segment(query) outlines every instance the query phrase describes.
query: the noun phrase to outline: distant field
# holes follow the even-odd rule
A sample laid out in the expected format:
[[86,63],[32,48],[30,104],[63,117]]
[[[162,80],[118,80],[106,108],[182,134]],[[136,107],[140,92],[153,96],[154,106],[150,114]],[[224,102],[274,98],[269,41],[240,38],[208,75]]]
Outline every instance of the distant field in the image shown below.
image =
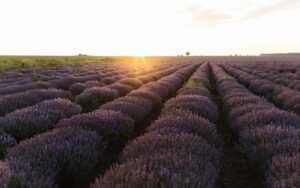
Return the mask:
[[112,62],[141,62],[145,61],[149,62],[156,61],[176,61],[186,59],[190,59],[187,57],[176,57],[178,56],[170,57],[158,57],[160,56],[154,57],[142,57],[136,56],[138,57],[130,56],[86,56],[82,55],[84,56],[0,56],[0,68],[15,67],[19,67],[42,66],[52,66],[60,64],[68,64],[85,63],[89,63]]
[[112,61],[115,59],[111,57],[97,56],[0,56],[0,67],[15,67],[36,66],[48,66],[60,64],[65,63],[63,64],[90,62],[101,62],[105,61],[106,62]]
[[81,56],[76,56],[0,56],[0,68],[15,67],[43,66],[52,66],[60,64],[90,63],[95,62],[95,63],[106,62],[127,62],[134,63],[167,62],[178,62],[185,63],[189,62],[208,61],[212,62],[216,61],[221,62],[227,61],[231,62],[242,61],[247,61],[251,62],[256,61],[287,61],[300,62],[300,56],[291,55],[273,56],[211,56],[188,56],[190,57],[182,56],[144,56],[146,57],[138,56],[87,56],[83,55]]

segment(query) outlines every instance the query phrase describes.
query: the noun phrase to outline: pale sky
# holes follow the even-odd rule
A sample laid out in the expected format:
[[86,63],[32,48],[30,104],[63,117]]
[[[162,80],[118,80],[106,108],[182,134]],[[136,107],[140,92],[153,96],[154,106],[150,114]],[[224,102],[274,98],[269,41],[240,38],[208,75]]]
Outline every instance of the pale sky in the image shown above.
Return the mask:
[[192,55],[227,55],[231,54],[254,55],[262,53],[293,52],[300,52],[300,0],[0,0],[0,54],[5,55],[19,54],[24,55],[71,55],[81,53],[93,55],[175,55],[190,51]]

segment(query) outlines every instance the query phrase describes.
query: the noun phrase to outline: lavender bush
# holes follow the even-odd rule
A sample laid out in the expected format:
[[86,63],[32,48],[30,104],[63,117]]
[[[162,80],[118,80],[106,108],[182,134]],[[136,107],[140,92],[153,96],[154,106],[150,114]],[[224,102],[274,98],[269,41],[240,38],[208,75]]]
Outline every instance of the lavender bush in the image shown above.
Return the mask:
[[119,83],[124,84],[131,86],[135,88],[139,88],[143,83],[136,79],[132,78],[123,78],[125,79],[121,79],[119,82]]
[[265,124],[273,124],[271,123],[278,124],[288,124],[299,128],[300,123],[300,119],[297,115],[293,114],[274,108],[269,108],[269,110],[255,111],[250,112],[238,117],[236,117],[236,119],[232,124],[233,127],[240,128],[251,125],[253,126],[257,126]]
[[272,124],[274,125],[267,125],[260,128],[250,129],[245,129],[241,134],[241,147],[250,157],[251,161],[257,161],[262,168],[267,168],[268,162],[274,155],[282,153],[289,153],[291,154],[295,152],[299,151],[300,147],[299,148],[300,138],[300,131],[293,127],[286,125],[278,125]]
[[64,119],[59,122],[56,127],[60,128],[65,127],[78,127],[89,130],[97,131],[97,133],[110,142],[117,143],[123,143],[132,137],[134,129],[134,121],[120,112],[102,110],[98,110],[90,113],[76,115],[69,118]]
[[11,170],[8,164],[4,162],[0,161],[0,184],[2,188],[6,188],[10,187],[11,183],[10,182],[12,181],[11,178],[12,175]]
[[[200,137],[192,135],[193,134],[177,133],[171,132],[171,134],[161,134],[157,131],[150,132],[138,138],[133,141],[123,150],[121,158],[121,163],[135,159],[141,156],[150,156],[156,154],[172,153],[184,153],[184,152],[198,156],[206,155],[207,159],[206,160],[210,162],[217,162],[218,160],[217,150],[216,150],[210,145],[208,145],[206,141]],[[198,146],[202,150],[196,149]]]
[[174,85],[170,82],[168,81],[160,80],[156,83],[163,86],[167,89],[168,92],[166,97],[165,95],[166,98],[169,94],[170,96],[170,93],[175,93],[177,89],[180,85],[179,86],[175,85]]
[[[218,174],[220,158],[220,153],[199,137],[188,134],[164,135],[160,135],[157,133],[153,132],[141,137],[127,146],[121,158],[127,162],[117,165],[105,173],[103,177],[99,178],[92,187],[175,187],[193,187],[198,186],[211,187],[215,187]],[[199,150],[198,148],[202,148],[203,150]]]
[[148,99],[143,97],[129,96],[125,96],[127,97],[120,98],[114,101],[115,102],[124,102],[133,103],[139,105],[143,107],[148,107],[150,109],[154,108],[154,106],[152,102]]
[[219,136],[217,132],[216,126],[207,120],[198,115],[194,114],[189,111],[181,110],[177,110],[167,113],[163,113],[147,130],[147,132],[149,132],[161,129],[168,128],[173,128],[180,129],[181,132],[190,133],[190,134],[194,134],[203,138],[210,144],[218,146],[220,146],[220,140]]
[[255,104],[264,103],[264,101],[259,97],[255,96],[251,96],[247,95],[249,96],[235,97],[234,97],[227,99],[226,103],[224,104],[224,108],[226,111],[230,111],[228,110],[231,109],[242,106],[248,104]]
[[213,122],[216,122],[218,118],[218,109],[213,102],[210,101],[209,98],[201,96],[195,95],[184,95],[182,96],[180,95],[175,98],[171,99],[165,103],[164,109],[163,110],[179,109],[183,109],[188,110],[196,114],[198,114],[205,118],[206,118]]
[[138,90],[133,91],[127,96],[131,96],[139,98],[143,98],[147,99],[152,102],[153,105],[154,103],[154,106],[158,107],[162,105],[162,98],[154,92],[148,91],[149,90],[144,90],[144,88],[142,88]]
[[78,77],[70,76],[63,78],[55,80],[50,81],[50,82],[54,87],[62,89],[67,89],[73,84],[77,82],[85,82],[95,80],[101,80],[103,76],[101,75],[86,75],[88,76],[84,76]]
[[142,76],[141,76],[137,79],[140,81],[144,83],[147,83],[155,80],[155,78],[149,74],[150,75]]
[[87,180],[99,160],[101,160],[106,144],[98,134],[93,131],[70,128],[65,128],[61,129],[57,129],[47,133],[37,135],[37,136],[22,142],[10,150],[9,151],[6,156],[5,162],[9,164],[12,172],[12,178],[17,186],[18,187],[56,187],[64,185],[72,186],[80,184]]
[[50,129],[61,119],[77,114],[81,112],[81,107],[75,104],[68,100],[64,99],[54,99],[52,100],[47,100],[37,104],[36,105],[12,112],[0,119],[0,126],[6,133],[10,134],[18,140],[20,140],[31,137],[35,134],[39,133],[44,132]]
[[151,112],[152,110],[151,106],[142,106],[137,103],[131,102],[130,102],[115,101],[102,105],[100,109],[105,110],[110,110],[117,111],[121,112],[131,118],[136,122],[140,122],[146,118]]
[[117,90],[108,88],[106,87],[93,87],[84,91],[84,92],[77,96],[75,98],[76,103],[77,103],[83,108],[84,112],[88,112],[96,109],[103,104],[107,102],[111,101],[116,98],[119,97],[119,94]]
[[87,81],[89,82],[82,83],[78,83],[72,84],[69,88],[69,90],[72,94],[74,96],[81,94],[85,89],[93,87],[100,87],[105,85],[103,84],[98,81]]
[[278,155],[274,157],[273,157],[270,169],[267,174],[267,185],[270,187],[278,188],[283,187],[299,187],[300,185],[300,174],[299,170],[300,164],[300,154],[298,151],[298,153],[291,155],[290,154],[284,155]]
[[72,96],[69,92],[61,90],[53,89],[47,89],[49,90],[42,89],[38,89],[36,90],[32,90],[25,92],[18,93],[10,95],[7,95],[0,97],[0,116],[2,116],[13,111],[24,107],[33,105],[44,100],[51,99],[60,98],[64,98],[72,100]]
[[120,96],[123,96],[127,94],[133,90],[134,90],[134,87],[133,87],[129,85],[119,83],[115,83],[113,84],[108,86],[108,88],[114,89],[117,90]]
[[232,123],[237,120],[235,119],[238,118],[248,113],[255,113],[255,111],[259,111],[261,112],[268,111],[269,109],[274,107],[274,106],[270,104],[271,105],[266,105],[258,103],[249,103],[251,104],[246,104],[239,106],[235,107],[237,108],[233,108],[229,111],[228,112],[228,121]]
[[144,90],[142,91],[147,91],[153,93],[161,98],[164,98],[168,96],[169,95],[169,91],[168,88],[161,84],[159,84],[156,82],[152,82],[148,84],[141,88],[142,89]]
[[46,89],[51,87],[50,84],[49,84],[45,82],[35,82],[31,83],[28,83],[20,85],[8,85],[10,86],[0,88],[0,95],[4,95],[11,94],[15,93],[22,92],[29,90],[38,89]]
[[103,78],[101,81],[105,84],[107,85],[115,83],[118,79],[116,78],[111,77],[109,78]]

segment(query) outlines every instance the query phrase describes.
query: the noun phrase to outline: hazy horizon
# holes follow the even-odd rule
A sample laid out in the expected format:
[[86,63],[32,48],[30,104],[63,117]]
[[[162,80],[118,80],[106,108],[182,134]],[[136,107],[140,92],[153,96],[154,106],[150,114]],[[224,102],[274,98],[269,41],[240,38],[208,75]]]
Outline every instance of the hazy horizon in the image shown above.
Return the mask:
[[22,1],[18,0],[0,1],[0,19],[1,23],[0,36],[0,55],[76,55],[80,53],[89,55],[108,56],[174,56],[190,51],[192,55],[259,55],[263,53],[279,53],[300,52],[300,27],[297,23],[300,19],[300,1],[294,0],[226,0],[222,1],[218,0],[205,1],[201,0],[167,0],[163,1],[155,0],[150,1],[140,0],[129,0],[125,1],[117,0],[106,1],[102,0],[47,0],[43,1],[33,0]]

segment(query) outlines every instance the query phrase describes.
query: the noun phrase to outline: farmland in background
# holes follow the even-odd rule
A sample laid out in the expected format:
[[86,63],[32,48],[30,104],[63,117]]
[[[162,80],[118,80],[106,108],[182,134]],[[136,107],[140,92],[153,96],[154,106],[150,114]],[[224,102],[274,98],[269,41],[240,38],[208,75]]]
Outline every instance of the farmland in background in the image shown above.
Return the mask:
[[89,56],[0,56],[0,187],[94,187],[188,187],[300,187],[300,57],[296,55],[230,56],[150,57],[129,57]]
[[0,68],[14,67],[43,66],[52,66],[60,64],[72,64],[89,63],[112,62],[127,62],[131,63],[133,62],[137,63],[147,60],[145,61],[151,62],[161,60],[165,61],[176,60],[185,61],[182,59],[187,59],[187,57],[168,57],[170,56],[162,57],[158,57],[152,56],[146,57],[124,56],[97,56],[81,55],[82,54],[75,56],[1,56],[0,54]]

